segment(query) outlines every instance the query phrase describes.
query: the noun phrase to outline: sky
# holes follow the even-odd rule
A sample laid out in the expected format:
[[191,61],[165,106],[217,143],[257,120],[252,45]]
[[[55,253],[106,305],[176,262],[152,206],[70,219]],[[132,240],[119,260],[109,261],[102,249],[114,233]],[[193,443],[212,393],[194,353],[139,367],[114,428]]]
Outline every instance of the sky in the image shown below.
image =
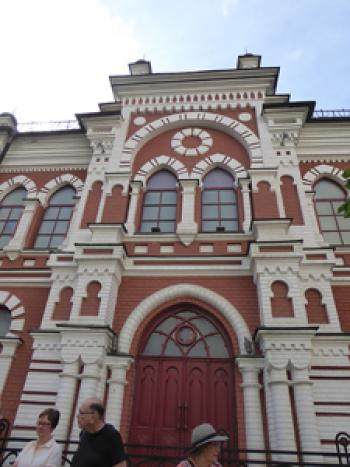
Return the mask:
[[262,55],[262,66],[279,66],[281,70],[277,91],[291,94],[291,100],[315,100],[317,109],[350,109],[350,0],[10,0],[0,0],[0,112],[12,112],[19,122],[43,122],[75,119],[75,113],[98,112],[98,103],[113,101],[109,76],[129,73],[127,64],[143,58],[151,61],[153,72],[169,72],[235,68],[238,56],[247,52]]

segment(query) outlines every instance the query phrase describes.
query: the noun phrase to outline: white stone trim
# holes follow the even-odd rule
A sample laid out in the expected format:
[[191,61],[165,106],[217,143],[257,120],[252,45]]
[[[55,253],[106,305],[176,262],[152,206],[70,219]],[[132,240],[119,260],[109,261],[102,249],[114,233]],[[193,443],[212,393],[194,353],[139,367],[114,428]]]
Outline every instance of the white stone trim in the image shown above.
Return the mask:
[[0,305],[7,307],[11,314],[11,324],[8,332],[5,337],[17,337],[10,331],[22,331],[24,326],[25,319],[25,310],[20,300],[17,296],[6,291],[0,291]]
[[191,297],[199,299],[213,306],[229,323],[237,335],[240,351],[242,354],[246,353],[244,345],[244,338],[251,340],[251,334],[247,325],[242,316],[230,302],[223,297],[209,289],[197,285],[184,283],[178,284],[159,290],[146,298],[135,308],[126,321],[120,333],[119,340],[119,351],[128,354],[135,334],[146,318],[153,310],[170,300],[179,299],[182,297]]
[[19,175],[7,180],[0,184],[0,199],[2,202],[2,199],[15,189],[21,187],[25,188],[28,194],[28,198],[32,198],[36,196],[37,190],[36,185],[34,181],[27,177],[22,175]]
[[145,185],[148,178],[155,172],[159,170],[164,169],[171,170],[177,178],[190,179],[187,169],[184,164],[177,160],[169,156],[164,155],[160,155],[150,160],[143,165],[138,171],[135,176],[134,181],[141,181]]
[[72,186],[76,191],[78,195],[81,192],[84,186],[84,184],[81,179],[76,176],[72,174],[64,174],[56,177],[47,182],[45,186],[41,188],[38,194],[38,198],[43,206],[46,206],[50,197],[63,186],[68,185]]
[[339,183],[343,186],[345,181],[342,175],[343,170],[331,165],[324,164],[313,167],[305,174],[303,178],[303,182],[305,186],[313,186],[315,182],[323,176],[327,176],[331,178]]
[[195,179],[199,176],[202,178],[211,170],[216,167],[223,168],[227,170],[232,174],[234,178],[238,179],[243,178],[247,178],[248,176],[247,172],[243,166],[235,159],[223,154],[217,153],[210,156],[199,162],[194,166],[192,171],[191,178]]
[[125,143],[122,152],[120,165],[124,167],[131,167],[135,155],[144,144],[159,134],[170,129],[183,127],[190,124],[202,127],[207,127],[217,129],[223,131],[241,142],[249,154],[252,164],[260,166],[262,163],[262,155],[260,141],[251,129],[239,121],[221,114],[201,111],[193,111],[191,112],[183,112],[166,116],[148,123],[131,135]]

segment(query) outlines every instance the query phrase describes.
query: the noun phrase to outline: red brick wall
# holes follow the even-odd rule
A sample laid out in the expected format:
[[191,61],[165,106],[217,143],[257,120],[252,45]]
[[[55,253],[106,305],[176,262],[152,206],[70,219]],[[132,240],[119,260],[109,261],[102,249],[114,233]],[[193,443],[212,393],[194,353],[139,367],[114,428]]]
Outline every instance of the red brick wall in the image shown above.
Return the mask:
[[97,316],[99,312],[100,304],[100,298],[98,295],[101,289],[101,284],[97,281],[91,281],[87,286],[86,292],[86,296],[82,300],[80,312],[80,316]]
[[262,181],[257,184],[258,191],[252,193],[252,203],[253,219],[260,219],[279,218],[279,214],[276,196],[275,192],[271,190],[270,183]]
[[71,287],[64,287],[60,292],[59,299],[55,306],[53,313],[52,319],[57,320],[69,320],[72,306],[72,302],[73,290]]
[[97,181],[93,183],[93,184],[88,194],[87,202],[86,203],[84,212],[81,223],[81,228],[88,228],[88,224],[95,222],[102,195],[102,181]]
[[111,195],[107,195],[106,199],[102,217],[102,223],[121,223],[125,222],[126,218],[127,209],[128,203],[128,195],[122,195],[122,189],[124,188],[118,185],[113,187]]
[[17,347],[15,355],[5,386],[3,393],[3,408],[4,416],[13,422],[19,403],[29,366],[32,354],[32,338],[28,332],[39,328],[49,292],[48,288],[23,287],[19,288],[2,287],[2,291],[7,291],[17,296],[21,303],[25,309],[25,324],[22,332],[13,332],[23,339],[23,343]]
[[322,303],[322,297],[321,293],[317,290],[313,289],[309,289],[305,292],[305,296],[307,301],[306,308],[308,320],[309,324],[325,324],[329,322],[326,307]]
[[292,299],[288,297],[288,286],[284,282],[280,281],[275,281],[271,286],[273,297],[272,295],[271,302],[271,309],[273,317],[293,317],[294,313]]
[[283,176],[281,179],[282,184],[281,187],[281,191],[285,210],[285,214],[287,218],[292,218],[292,225],[300,225],[304,224],[304,222],[301,210],[299,197],[296,186],[292,177],[287,176]]
[[341,328],[343,332],[350,332],[350,312],[349,314],[350,306],[350,287],[347,285],[340,286],[333,286],[332,289],[339,318]]

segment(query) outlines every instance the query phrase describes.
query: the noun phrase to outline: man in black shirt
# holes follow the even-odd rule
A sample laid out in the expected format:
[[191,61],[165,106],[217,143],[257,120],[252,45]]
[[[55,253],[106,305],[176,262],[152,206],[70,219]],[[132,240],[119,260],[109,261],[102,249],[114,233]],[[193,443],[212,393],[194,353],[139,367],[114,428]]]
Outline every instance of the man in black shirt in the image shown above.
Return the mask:
[[126,467],[126,457],[123,446],[123,442],[120,433],[110,424],[104,423],[104,408],[100,400],[94,399],[88,399],[79,407],[78,418],[78,423],[81,430],[78,448],[73,458],[73,467]]

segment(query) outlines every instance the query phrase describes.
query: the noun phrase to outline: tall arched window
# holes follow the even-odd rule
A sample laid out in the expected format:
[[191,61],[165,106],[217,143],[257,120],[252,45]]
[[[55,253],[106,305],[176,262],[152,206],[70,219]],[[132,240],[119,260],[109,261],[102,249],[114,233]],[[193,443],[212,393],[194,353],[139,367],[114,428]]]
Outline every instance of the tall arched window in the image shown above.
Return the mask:
[[177,182],[175,177],[170,172],[163,170],[158,172],[150,178],[147,184],[147,189],[144,196],[143,203],[140,231],[145,233],[150,232],[155,232],[170,233],[176,231],[176,217],[177,195]]
[[27,196],[27,191],[21,187],[14,190],[5,197],[2,201],[0,207],[0,249],[7,245],[14,235],[16,231],[20,218],[24,209],[24,200]]
[[327,179],[323,179],[315,184],[315,206],[320,228],[324,238],[328,243],[336,245],[346,244],[350,244],[350,219],[344,218],[342,214],[338,214],[337,211],[338,207],[344,203],[346,199],[346,195],[343,189],[339,185],[332,181]]
[[5,306],[4,305],[0,305],[0,337],[5,337],[10,328],[11,324],[11,313],[9,309]]
[[214,169],[207,174],[203,181],[202,204],[202,231],[207,232],[224,231],[235,232],[239,230],[237,202],[234,179],[229,173],[221,169]]
[[66,186],[59,190],[52,195],[49,201],[48,207],[46,209],[35,242],[34,248],[56,248],[62,243],[68,231],[69,226],[74,206],[74,201],[75,191],[71,186]]

